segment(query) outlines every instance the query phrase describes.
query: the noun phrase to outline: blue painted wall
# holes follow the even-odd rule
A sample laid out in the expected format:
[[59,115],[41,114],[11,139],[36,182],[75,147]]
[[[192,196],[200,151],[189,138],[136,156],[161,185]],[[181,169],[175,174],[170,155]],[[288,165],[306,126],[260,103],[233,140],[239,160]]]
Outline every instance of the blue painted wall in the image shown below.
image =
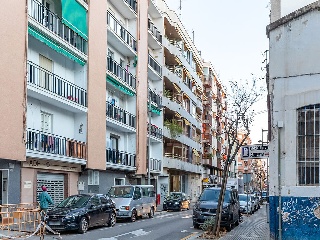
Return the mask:
[[[282,197],[282,239],[285,240],[320,240],[320,197]],[[278,239],[279,235],[278,214],[278,196],[269,196],[269,210],[270,216],[269,220],[270,226],[270,233],[271,239]]]

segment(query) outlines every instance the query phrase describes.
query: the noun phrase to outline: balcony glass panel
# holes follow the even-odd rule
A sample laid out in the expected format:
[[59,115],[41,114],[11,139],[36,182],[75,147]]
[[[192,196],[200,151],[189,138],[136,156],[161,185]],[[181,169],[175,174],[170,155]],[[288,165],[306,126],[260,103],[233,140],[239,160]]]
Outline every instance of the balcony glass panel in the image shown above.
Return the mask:
[[41,3],[35,0],[30,0],[30,5],[28,8],[28,12],[29,16],[49,30],[76,48],[83,53],[87,54],[87,40],[74,31],[66,25],[62,23],[62,21],[56,14],[52,12]]
[[148,131],[149,135],[153,136],[157,138],[161,139],[163,138],[162,129],[152,124],[148,123]]
[[109,117],[117,121],[127,125],[131,127],[136,128],[136,116],[117,106],[107,101],[106,112],[107,117]]
[[136,89],[136,78],[129,72],[114,60],[110,57],[107,57],[107,63],[108,71],[112,72],[115,75],[119,78],[125,83],[135,89]]
[[87,107],[87,94],[86,90],[46,70],[37,65],[32,62],[28,61],[27,65],[28,75],[28,82],[36,86],[46,90],[52,93],[60,96],[64,98],[77,103],[83,106]]
[[130,48],[136,52],[137,48],[137,44],[135,39],[121,24],[109,11],[107,14],[107,22],[109,26],[117,36],[121,38],[126,44],[130,46]]
[[39,130],[27,129],[27,136],[26,149],[41,152],[60,155],[70,157],[82,159],[86,159],[86,143],[82,142],[72,139],[61,136],[58,136],[50,133],[46,133]]
[[133,12],[137,13],[137,1],[135,0],[123,0],[135,11]]
[[150,159],[150,170],[153,171],[161,171],[161,167],[162,161],[157,159],[151,158]]
[[106,148],[106,159],[107,163],[111,163],[116,164],[127,166],[135,167],[136,165],[135,160],[136,162],[136,155],[134,154],[128,153],[124,151],[121,151],[113,149],[108,148],[107,150]]
[[161,43],[162,43],[162,36],[154,24],[149,18],[148,21],[148,28],[151,32],[154,37]]
[[152,99],[150,100],[159,106],[162,105],[162,98],[161,96],[157,94],[153,91],[150,89],[149,90],[149,99]]
[[148,59],[148,63],[150,67],[154,70],[161,76],[162,76],[162,68],[158,62],[149,54]]

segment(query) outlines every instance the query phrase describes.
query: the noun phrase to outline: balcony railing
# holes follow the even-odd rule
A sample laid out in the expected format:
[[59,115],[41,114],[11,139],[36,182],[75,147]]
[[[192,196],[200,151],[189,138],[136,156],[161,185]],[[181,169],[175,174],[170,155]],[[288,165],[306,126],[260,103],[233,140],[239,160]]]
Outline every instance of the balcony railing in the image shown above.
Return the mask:
[[123,0],[135,11],[133,12],[137,13],[137,1],[135,0]]
[[148,59],[148,63],[154,71],[155,70],[161,77],[162,75],[162,68],[158,62],[149,54]]
[[135,167],[136,165],[136,155],[134,154],[128,153],[124,151],[121,151],[113,149],[108,148],[107,150],[106,148],[106,159],[107,163],[111,163],[116,164],[127,166]]
[[153,91],[150,89],[149,90],[149,99],[151,99],[151,101],[155,103],[159,106],[162,105],[162,98],[161,96],[157,94]]
[[112,72],[115,75],[119,78],[125,83],[135,89],[136,89],[136,78],[129,72],[114,60],[110,57],[107,57],[107,63],[108,71]]
[[61,19],[56,14],[52,12],[46,7],[41,3],[36,0],[30,0],[30,5],[28,8],[28,13],[32,18],[52,32],[56,34],[63,39],[83,53],[87,54],[87,40],[82,37],[77,33],[68,27],[67,25],[63,24]]
[[148,128],[148,132],[150,135],[155,137],[161,139],[163,138],[162,129],[152,124],[148,123],[147,128]]
[[28,75],[28,82],[36,86],[46,90],[52,93],[60,96],[73,102],[75,102],[83,106],[87,107],[87,94],[86,90],[60,77],[51,72],[44,69],[37,65],[32,62],[28,61],[27,65]]
[[154,24],[149,18],[148,21],[148,28],[157,40],[162,44],[162,36]]
[[110,27],[125,43],[130,46],[130,48],[136,52],[137,50],[137,44],[135,39],[121,24],[108,10],[107,15],[107,22]]
[[153,171],[161,171],[161,165],[162,161],[157,159],[151,158],[150,159],[150,170]]
[[106,113],[107,117],[109,117],[119,122],[134,128],[136,128],[136,116],[119,107],[118,107],[111,103],[107,101],[106,104],[107,104],[106,109]]
[[27,134],[26,149],[30,150],[47,153],[82,159],[86,159],[86,143],[60,136],[55,135],[50,133],[46,133],[39,130],[27,129]]

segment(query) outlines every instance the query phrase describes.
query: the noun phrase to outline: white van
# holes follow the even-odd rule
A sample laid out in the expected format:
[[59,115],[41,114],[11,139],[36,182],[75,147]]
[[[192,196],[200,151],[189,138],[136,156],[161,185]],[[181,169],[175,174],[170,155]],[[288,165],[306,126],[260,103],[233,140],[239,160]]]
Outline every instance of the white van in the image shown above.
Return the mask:
[[108,195],[116,204],[117,218],[129,218],[132,222],[136,221],[137,217],[142,217],[143,215],[147,215],[152,218],[156,209],[156,201],[154,187],[153,185],[115,185],[110,188]]

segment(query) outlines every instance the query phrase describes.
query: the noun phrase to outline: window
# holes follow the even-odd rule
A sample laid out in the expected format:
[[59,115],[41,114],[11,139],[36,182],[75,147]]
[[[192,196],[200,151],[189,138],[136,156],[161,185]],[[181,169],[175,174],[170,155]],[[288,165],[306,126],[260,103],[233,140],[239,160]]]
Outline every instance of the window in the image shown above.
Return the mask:
[[108,57],[111,57],[109,58],[114,59],[114,52],[108,48]]
[[88,171],[88,185],[99,185],[99,171],[89,170]]
[[114,150],[118,150],[119,148],[118,149],[119,143],[118,145],[119,141],[119,137],[114,135],[111,135],[110,133],[110,148]]
[[52,133],[52,121],[53,115],[45,112],[41,111],[41,131],[44,132],[48,133]]
[[125,178],[115,178],[114,181],[114,185],[125,185]]
[[298,185],[319,185],[319,157],[320,143],[319,139],[320,135],[320,104],[316,104],[303,107],[297,110],[298,121],[297,152],[297,163]]

